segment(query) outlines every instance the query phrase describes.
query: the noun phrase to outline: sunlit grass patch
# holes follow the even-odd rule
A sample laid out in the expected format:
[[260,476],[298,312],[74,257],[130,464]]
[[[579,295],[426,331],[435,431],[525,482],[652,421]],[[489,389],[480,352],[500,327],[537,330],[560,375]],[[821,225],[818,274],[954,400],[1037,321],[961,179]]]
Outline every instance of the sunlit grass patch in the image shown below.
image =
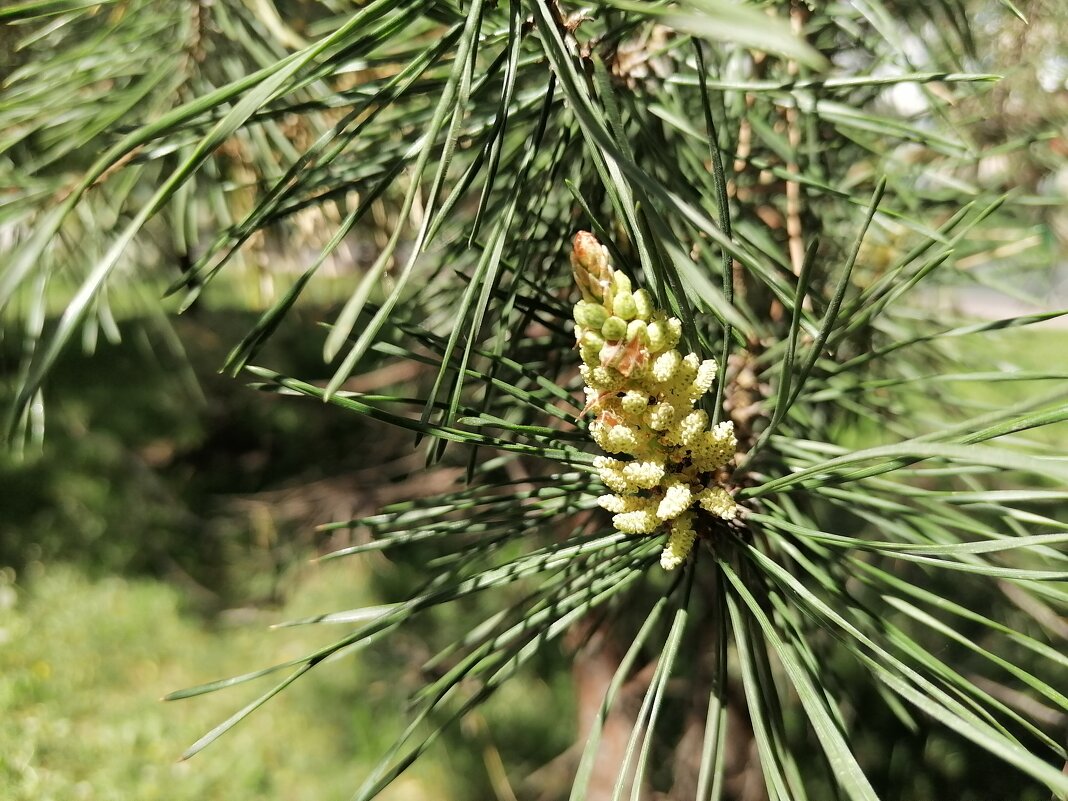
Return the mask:
[[[302,684],[224,741],[210,758],[193,763],[177,761],[183,749],[227,712],[241,690],[214,697],[201,704],[162,704],[159,697],[174,688],[304,652],[323,632],[288,629],[269,636],[263,629],[270,622],[315,611],[328,599],[335,604],[342,586],[349,601],[361,592],[350,565],[336,565],[311,574],[280,613],[250,612],[251,622],[210,625],[184,612],[181,593],[165,583],[114,577],[91,581],[74,567],[52,566],[38,571],[16,589],[7,579],[0,587],[0,794],[7,801],[33,801],[91,799],[188,800],[283,798],[297,801],[347,797],[397,730],[400,682],[392,681],[380,657],[351,657],[321,670],[320,681]],[[397,799],[448,798],[440,764],[430,758],[392,788],[386,797]],[[359,699],[358,703],[338,703],[341,698]]]

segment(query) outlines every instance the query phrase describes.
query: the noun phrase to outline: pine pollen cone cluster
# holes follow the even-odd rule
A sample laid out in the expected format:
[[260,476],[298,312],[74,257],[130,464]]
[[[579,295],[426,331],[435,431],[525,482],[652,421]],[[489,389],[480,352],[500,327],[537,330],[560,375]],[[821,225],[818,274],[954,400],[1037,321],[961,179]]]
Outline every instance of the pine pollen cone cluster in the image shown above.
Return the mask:
[[602,481],[613,492],[599,497],[598,504],[612,513],[615,529],[626,534],[652,534],[666,526],[668,540],[661,557],[661,567],[670,571],[685,561],[696,538],[695,526],[702,514],[730,521],[738,513],[735,501],[715,477],[734,459],[737,443],[731,421],[711,425],[707,412],[694,406],[713,387],[717,373],[716,361],[677,351],[681,335],[681,322],[654,308],[651,295],[644,289],[633,290],[629,276],[610,267],[607,250],[591,233],[581,231],[574,237],[571,264],[583,298],[574,307],[577,340],[583,364],[580,369],[586,385],[587,410],[596,416],[588,428],[592,437],[605,452],[621,457],[599,456],[594,463]]

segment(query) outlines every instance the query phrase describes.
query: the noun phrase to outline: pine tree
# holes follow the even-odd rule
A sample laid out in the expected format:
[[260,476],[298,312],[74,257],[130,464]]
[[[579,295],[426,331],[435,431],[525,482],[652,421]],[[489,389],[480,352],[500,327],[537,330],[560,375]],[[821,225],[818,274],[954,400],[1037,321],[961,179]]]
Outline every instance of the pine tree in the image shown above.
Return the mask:
[[[1035,798],[1068,796],[1064,743],[1065,504],[1068,467],[1043,430],[1068,418],[1063,369],[1027,370],[993,357],[1002,332],[1058,316],[1051,312],[975,321],[938,300],[975,285],[1024,295],[1023,275],[1046,260],[1034,186],[1006,195],[980,178],[993,157],[1023,164],[1055,139],[1043,120],[1014,140],[987,141],[979,123],[998,65],[980,46],[972,17],[1006,28],[1025,25],[1012,3],[848,3],[599,0],[582,8],[549,0],[434,2],[311,0],[31,0],[0,8],[7,59],[0,105],[4,332],[24,350],[8,426],[15,446],[42,435],[45,380],[65,347],[118,333],[110,300],[153,305],[165,293],[183,310],[218,293],[245,295],[265,277],[284,286],[224,365],[262,390],[320,400],[415,435],[429,470],[465,465],[464,481],[446,494],[396,504],[367,519],[337,522],[372,534],[332,558],[374,551],[424,565],[423,580],[399,603],[361,615],[348,635],[307,657],[173,694],[185,698],[273,674],[277,683],[190,748],[193,755],[326,658],[373,644],[414,619],[478,598],[486,616],[431,659],[406,732],[356,794],[373,798],[434,741],[564,636],[578,660],[598,633],[622,653],[577,763],[571,797],[735,798]],[[282,375],[260,360],[262,347],[304,295],[329,279],[346,291],[322,338],[327,377]],[[613,788],[591,780],[610,712],[634,686],[640,691]],[[975,780],[954,782],[918,760],[933,741],[962,749]],[[373,394],[348,389],[352,377],[395,363],[416,364],[414,380]],[[737,748],[752,749],[763,790],[739,790]],[[1011,403],[982,392],[994,382],[1018,389]],[[1003,256],[998,241],[1032,243]]]

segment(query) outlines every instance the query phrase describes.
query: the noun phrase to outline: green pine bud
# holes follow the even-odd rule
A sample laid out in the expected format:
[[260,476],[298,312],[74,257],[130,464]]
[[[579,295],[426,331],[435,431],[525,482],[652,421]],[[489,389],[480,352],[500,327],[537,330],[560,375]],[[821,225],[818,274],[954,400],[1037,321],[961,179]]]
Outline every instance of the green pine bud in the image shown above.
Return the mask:
[[628,325],[626,338],[628,343],[637,340],[643,345],[647,345],[649,341],[647,324],[642,320],[632,320]]
[[644,289],[640,289],[633,293],[633,297],[637,311],[637,317],[648,322],[654,310],[653,300],[649,292]]
[[583,333],[581,343],[583,347],[594,347],[599,350],[605,343],[604,339],[598,331],[588,330]]
[[650,350],[654,353],[658,353],[668,349],[668,336],[663,322],[655,321],[647,325],[647,334]]
[[632,292],[632,287],[630,279],[623,271],[616,270],[613,275],[615,287],[617,293],[628,293]]
[[601,362],[600,357],[601,346],[596,346],[588,345],[584,343],[580,350],[580,355],[583,362],[590,366],[600,366]]
[[608,316],[607,312],[603,306],[597,303],[584,301],[579,301],[576,305],[574,311],[574,316],[577,323],[584,328],[590,329],[595,331],[600,329],[603,325]]
[[624,320],[628,321],[634,319],[637,315],[637,307],[633,295],[627,291],[618,291],[614,299],[613,308],[614,314]]
[[617,316],[609,316],[604,322],[601,328],[601,333],[605,340],[617,341],[625,338],[627,333],[627,322]]
[[590,304],[584,300],[580,300],[573,306],[573,318],[578,325],[582,325],[581,320],[586,308]]

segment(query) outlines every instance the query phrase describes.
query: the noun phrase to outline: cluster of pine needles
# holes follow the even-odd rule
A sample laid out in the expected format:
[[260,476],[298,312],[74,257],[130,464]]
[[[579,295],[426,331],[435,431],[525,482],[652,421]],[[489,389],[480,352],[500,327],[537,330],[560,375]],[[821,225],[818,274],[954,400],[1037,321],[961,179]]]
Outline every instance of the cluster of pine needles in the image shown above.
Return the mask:
[[[7,428],[15,448],[46,435],[47,378],[65,348],[119,335],[122,309],[156,308],[163,294],[185,309],[217,293],[245,298],[242,269],[283,289],[244,299],[263,311],[224,365],[262,390],[326,403],[413,434],[430,470],[464,468],[455,490],[324,527],[362,532],[336,559],[374,552],[418,570],[420,580],[396,603],[297,622],[348,626],[348,632],[316,653],[172,695],[184,698],[271,676],[274,684],[189,749],[196,753],[328,657],[374,647],[402,627],[453,603],[484,613],[422,666],[427,683],[412,697],[410,724],[356,794],[369,800],[507,681],[531,675],[543,650],[592,648],[591,630],[613,639],[623,655],[578,757],[571,800],[588,797],[603,733],[635,679],[644,682],[612,797],[741,798],[731,782],[742,742],[769,799],[1065,798],[1065,692],[1067,462],[1046,433],[1068,418],[1063,370],[1031,371],[993,357],[999,339],[1061,312],[969,320],[941,301],[970,286],[1022,294],[1053,248],[1035,211],[1050,199],[1023,185],[1011,197],[978,183],[984,98],[997,77],[984,72],[970,13],[979,8],[1007,28],[1025,25],[1010,2],[846,3],[597,0],[581,8],[550,0],[440,2],[29,0],[0,8],[0,37],[12,58],[0,68],[0,310],[20,354]],[[683,532],[665,486],[640,527],[617,519],[639,507],[606,485],[597,422],[583,391],[582,359],[648,339],[654,322],[704,361],[694,435],[730,430],[731,447],[686,481],[688,520],[708,520]],[[571,323],[578,292],[569,263],[572,236],[588,229],[651,310],[646,321],[626,305],[623,331]],[[323,336],[324,375],[284,376],[265,364],[263,344],[327,276],[345,290]],[[962,751],[972,777],[948,788],[923,751],[940,737]],[[351,379],[397,363],[414,366],[408,383],[355,392]],[[1049,130],[996,144],[998,158],[1021,164],[1046,146]],[[672,393],[647,386],[627,403],[662,404]],[[911,87],[920,111],[903,111],[892,102],[899,87]],[[691,729],[700,745],[691,761],[672,757]],[[621,370],[614,351],[586,367]],[[997,258],[1005,239],[1035,244]],[[367,260],[354,259],[354,243],[374,243]],[[1009,390],[993,402],[981,390],[994,383]],[[679,472],[699,458],[692,449],[678,456]]]

